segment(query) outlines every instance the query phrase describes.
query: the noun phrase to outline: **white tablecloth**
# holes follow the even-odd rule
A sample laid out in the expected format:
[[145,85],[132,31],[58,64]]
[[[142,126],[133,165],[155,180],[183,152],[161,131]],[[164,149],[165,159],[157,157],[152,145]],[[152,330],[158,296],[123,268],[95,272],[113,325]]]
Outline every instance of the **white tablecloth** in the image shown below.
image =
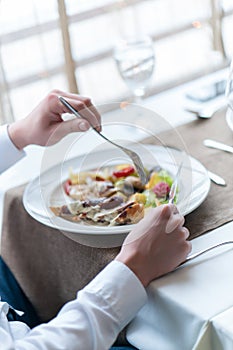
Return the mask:
[[[127,334],[127,339],[135,346],[140,349],[147,350],[222,350],[233,350],[233,275],[232,271],[233,265],[233,245],[228,245],[216,249],[184,265],[172,273],[151,283],[148,289],[149,298],[147,303],[134,320],[129,327]],[[233,239],[233,223],[229,223],[215,230],[210,233],[193,240],[193,251],[208,247],[215,243]]]

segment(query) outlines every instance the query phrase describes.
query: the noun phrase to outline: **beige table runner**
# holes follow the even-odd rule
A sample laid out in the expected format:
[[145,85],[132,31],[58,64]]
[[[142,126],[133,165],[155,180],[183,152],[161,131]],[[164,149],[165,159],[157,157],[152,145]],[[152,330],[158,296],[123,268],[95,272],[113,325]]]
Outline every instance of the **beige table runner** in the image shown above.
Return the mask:
[[176,131],[184,142],[179,142],[174,130],[161,134],[160,138],[165,144],[183,149],[185,144],[186,151],[201,162],[209,170],[223,177],[227,183],[226,187],[218,186],[212,183],[207,199],[202,204],[202,205],[193,212],[186,216],[186,224],[191,233],[191,239],[233,220],[233,154],[213,149],[208,148],[203,145],[203,140],[207,138],[217,140],[233,146],[233,133],[229,128],[225,119],[225,111],[220,111],[211,119],[202,120],[198,119],[191,123],[178,127]]
[[59,231],[46,226],[36,221],[27,214],[23,207],[21,202],[24,189],[23,185],[7,192],[5,199],[5,205],[2,238],[2,255],[5,261],[11,269],[18,281],[33,304],[36,308],[43,320],[47,320],[54,316],[66,301],[75,298],[77,291],[81,289],[110,261],[114,258],[119,249],[97,249],[82,245],[66,237]]
[[[88,283],[107,263],[113,259],[118,252],[119,248],[107,249],[93,248],[81,245],[64,236],[61,232],[43,225],[31,218],[25,211],[22,205],[23,186],[11,190],[6,194],[2,238],[2,256],[13,272],[26,294],[35,306],[41,317],[45,321],[53,317],[65,302],[75,297],[76,292]],[[187,151],[202,162],[206,167],[224,177],[227,182],[227,188],[220,187],[212,184],[208,197],[200,207],[186,217],[186,223],[191,232],[191,239],[232,220],[233,216],[233,178],[232,173],[233,155],[219,151],[205,148],[202,144],[202,140],[207,137],[233,144],[233,133],[227,128],[224,113],[218,113],[213,119],[205,121],[199,120],[160,135],[163,142],[169,145],[184,148],[183,144],[177,141],[177,131],[181,136],[185,143]]]

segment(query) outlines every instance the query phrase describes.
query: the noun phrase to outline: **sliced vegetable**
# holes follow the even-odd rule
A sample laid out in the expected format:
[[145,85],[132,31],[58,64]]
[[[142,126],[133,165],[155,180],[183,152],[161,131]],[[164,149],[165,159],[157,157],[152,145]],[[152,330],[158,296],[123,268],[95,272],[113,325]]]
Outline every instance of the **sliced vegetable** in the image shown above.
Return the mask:
[[134,173],[135,171],[134,167],[132,166],[128,166],[120,170],[118,170],[113,172],[113,175],[118,178],[125,177],[126,177]]
[[157,202],[155,193],[151,190],[146,190],[142,193],[144,194],[146,198],[145,207],[155,207],[157,206]]
[[133,194],[130,198],[129,200],[131,201],[135,201],[137,202],[145,205],[147,200],[147,198],[145,194],[144,193],[140,193],[136,192],[138,193]]
[[155,172],[154,171],[151,175],[149,182],[145,185],[146,190],[147,189],[151,189],[154,188],[155,185],[161,181],[161,179],[159,173]]
[[100,181],[106,181],[106,178],[101,173],[92,171],[82,172],[78,173],[74,173],[72,170],[72,168],[71,167],[69,170],[69,178],[71,181],[72,185],[83,184],[84,184],[88,181],[85,181],[89,178],[91,178],[91,180]]
[[64,184],[64,189],[66,194],[69,195],[72,184],[72,183],[70,179],[68,179]]
[[170,185],[169,187],[168,183],[164,182],[160,182],[156,184],[153,189],[152,189],[155,194],[158,198],[161,198],[166,199],[168,194],[169,194],[170,190]]
[[173,179],[166,170],[161,170],[159,173],[160,180],[164,182],[168,183],[168,184],[171,188],[172,182],[173,184]]

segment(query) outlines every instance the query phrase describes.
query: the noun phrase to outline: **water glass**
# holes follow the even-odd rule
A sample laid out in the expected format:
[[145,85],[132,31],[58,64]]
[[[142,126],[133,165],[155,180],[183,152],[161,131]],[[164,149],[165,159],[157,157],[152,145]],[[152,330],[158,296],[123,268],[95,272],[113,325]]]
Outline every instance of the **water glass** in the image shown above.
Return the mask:
[[153,43],[150,37],[144,36],[146,37],[134,37],[127,39],[123,40],[115,47],[114,52],[114,58],[119,72],[122,78],[133,93],[137,102],[144,96],[145,90],[149,83],[153,72],[155,63],[155,59]]

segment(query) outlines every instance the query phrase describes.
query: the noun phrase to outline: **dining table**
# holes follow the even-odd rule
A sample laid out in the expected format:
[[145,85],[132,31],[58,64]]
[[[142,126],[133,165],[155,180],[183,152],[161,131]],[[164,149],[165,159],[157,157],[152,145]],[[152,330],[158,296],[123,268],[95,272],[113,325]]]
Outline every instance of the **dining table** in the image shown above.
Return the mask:
[[[47,226],[36,220],[26,211],[22,203],[25,189],[32,178],[40,172],[40,166],[43,156],[43,149],[39,147],[31,147],[28,159],[24,159],[0,176],[0,193],[2,208],[1,254],[37,311],[43,322],[47,322],[55,316],[64,303],[75,298],[77,291],[81,289],[99,273],[119,252],[120,246],[106,247],[86,245],[54,227]],[[131,344],[141,350],[229,350],[233,348],[233,274],[231,270],[233,266],[233,243],[215,249],[182,265],[172,272],[150,283],[147,289],[148,299],[146,304],[118,337],[118,344]],[[170,128],[159,133],[159,137],[148,137],[139,141],[143,144],[160,144],[178,149],[185,149],[186,153],[199,161],[209,170],[224,178],[227,186],[219,186],[212,182],[207,196],[197,208],[185,216],[185,225],[189,230],[193,253],[218,243],[233,240],[233,154],[203,146],[204,138],[214,139],[229,145],[233,145],[233,132],[226,123],[226,108],[222,108],[210,119],[203,120],[190,117]],[[26,173],[28,177],[24,177],[19,169],[32,169]]]

